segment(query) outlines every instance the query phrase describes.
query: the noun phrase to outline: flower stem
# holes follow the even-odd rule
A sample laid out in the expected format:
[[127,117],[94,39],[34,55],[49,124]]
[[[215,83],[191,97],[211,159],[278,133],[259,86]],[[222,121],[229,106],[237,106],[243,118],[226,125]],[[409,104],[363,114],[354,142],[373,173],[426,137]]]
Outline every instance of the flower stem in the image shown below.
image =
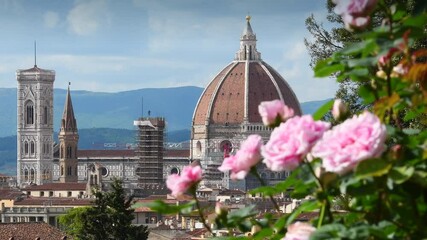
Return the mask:
[[196,207],[199,213],[199,215],[201,219],[203,225],[212,235],[213,233],[213,232],[209,225],[207,224],[203,214],[203,212],[200,206],[200,204],[196,194],[195,192],[196,191],[192,192],[192,196],[193,195],[196,202]]
[[[321,212],[319,218],[318,226],[321,226],[322,222],[323,223],[325,216],[325,215],[326,210],[329,218],[330,223],[332,220],[333,222],[333,216],[330,209],[331,206],[329,200],[327,196],[322,202],[322,207]],[[305,163],[307,164],[310,171],[316,180],[317,185],[320,187],[321,192],[326,193],[326,189],[323,185],[319,177],[317,177],[311,164],[305,158]]]
[[322,225],[322,221],[323,223],[325,213],[326,205],[323,201],[322,206],[318,222],[317,227],[318,228],[320,228]]
[[[257,171],[255,166],[251,168],[250,172],[258,179],[262,186],[267,186],[265,182],[260,176]],[[280,213],[280,208],[279,206],[272,195],[269,195],[269,197],[275,208],[278,213]]]

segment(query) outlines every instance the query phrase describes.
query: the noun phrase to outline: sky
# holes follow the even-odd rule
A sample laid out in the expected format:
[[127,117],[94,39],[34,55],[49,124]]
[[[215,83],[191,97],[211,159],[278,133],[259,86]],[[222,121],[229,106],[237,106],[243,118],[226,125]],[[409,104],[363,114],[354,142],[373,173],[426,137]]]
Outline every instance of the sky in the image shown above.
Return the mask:
[[232,61],[239,48],[239,40],[246,22],[245,17],[250,14],[252,28],[257,36],[257,49],[261,53],[262,59],[278,71],[294,90],[300,102],[321,100],[333,97],[337,87],[334,80],[326,78],[318,79],[313,77],[313,71],[309,66],[310,58],[304,44],[304,38],[311,38],[304,24],[305,19],[312,14],[318,19],[324,21],[326,14],[325,2],[317,0],[138,0],[36,0],[0,0],[0,87],[12,88],[17,86],[15,74],[17,69],[28,69],[34,66],[34,41],[37,41],[37,67],[56,71],[55,88],[66,88],[70,81],[72,90],[84,90],[102,92],[115,92],[147,88],[160,88],[184,86],[193,86],[204,87],[227,65]]

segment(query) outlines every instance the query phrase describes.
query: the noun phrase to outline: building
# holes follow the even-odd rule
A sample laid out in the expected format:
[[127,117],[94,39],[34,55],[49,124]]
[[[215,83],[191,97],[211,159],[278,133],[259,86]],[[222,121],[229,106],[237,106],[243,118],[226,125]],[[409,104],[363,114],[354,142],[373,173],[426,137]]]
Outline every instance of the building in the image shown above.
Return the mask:
[[138,165],[136,169],[136,174],[138,177],[139,183],[144,184],[161,184],[164,182],[163,175],[163,146],[164,140],[165,118],[155,118],[147,117],[145,118],[141,118],[134,122],[134,125],[138,127],[137,146],[136,151],[139,157]]
[[19,187],[33,183],[38,184],[46,183],[51,181],[53,154],[53,86],[55,79],[55,72],[51,70],[44,70],[34,65],[33,68],[25,70],[17,70],[16,77],[18,83],[17,92],[17,181]]
[[79,135],[78,134],[77,123],[74,114],[70,92],[70,87],[68,86],[67,94],[64,109],[63,115],[61,121],[61,126],[60,131],[58,136],[59,140],[59,152],[60,174],[60,183],[73,182],[78,182],[78,160],[77,156],[78,144]]
[[[269,137],[271,129],[263,125],[262,120],[258,112],[258,105],[263,101],[280,99],[293,109],[296,115],[301,115],[300,106],[295,94],[280,74],[260,58],[261,54],[257,51],[256,44],[257,40],[250,23],[249,15],[246,19],[246,25],[240,39],[240,49],[236,54],[234,60],[218,73],[208,85],[200,97],[195,109],[192,120],[191,148],[190,155],[191,160],[200,160],[204,173],[204,185],[213,187],[222,186],[228,188],[236,187],[244,190],[254,187],[255,181],[230,182],[228,174],[221,173],[217,169],[222,163],[223,159],[237,150],[242,141],[252,134],[260,134],[265,141]],[[259,170],[262,177],[269,183],[274,183],[286,177],[288,173],[275,173],[261,167]]]

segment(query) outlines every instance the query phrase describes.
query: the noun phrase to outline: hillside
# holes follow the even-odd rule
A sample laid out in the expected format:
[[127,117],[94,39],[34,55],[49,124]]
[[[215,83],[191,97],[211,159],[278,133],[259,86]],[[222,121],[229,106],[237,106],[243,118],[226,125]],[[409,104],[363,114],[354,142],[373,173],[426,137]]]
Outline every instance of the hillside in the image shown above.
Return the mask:
[[[161,116],[166,118],[167,122],[167,130],[171,131],[185,129],[190,129],[192,115],[198,99],[201,94],[203,89],[198,87],[179,87],[175,88],[143,89],[114,93],[109,93],[82,91],[71,91],[74,110],[78,124],[78,129],[103,128],[109,128],[134,129],[133,121],[142,115],[142,108],[146,117],[149,110],[152,116]],[[2,113],[0,116],[0,137],[8,136],[16,134],[16,88],[0,88],[0,110]],[[64,106],[66,90],[60,89],[54,89],[54,130],[58,131],[60,120]]]

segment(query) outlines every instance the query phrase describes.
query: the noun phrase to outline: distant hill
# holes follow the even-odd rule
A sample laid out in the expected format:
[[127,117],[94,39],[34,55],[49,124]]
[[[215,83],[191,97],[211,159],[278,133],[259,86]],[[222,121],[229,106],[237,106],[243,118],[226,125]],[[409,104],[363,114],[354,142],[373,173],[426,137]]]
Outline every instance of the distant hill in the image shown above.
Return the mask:
[[[142,115],[142,109],[144,109],[144,116],[147,116],[149,110],[151,116],[160,116],[166,118],[168,131],[190,129],[192,115],[196,104],[203,90],[202,88],[189,86],[191,87],[164,88],[152,89],[143,89],[113,93],[108,93],[84,91],[71,91],[74,110],[77,120],[79,129],[90,128],[111,128],[134,129],[133,122]],[[14,135],[16,134],[16,88],[0,88],[0,131],[0,137]],[[60,89],[54,89],[54,132],[59,129],[60,120],[64,106],[66,90]]]
[[324,99],[326,100],[313,101],[305,102],[300,104],[303,112],[305,114],[312,114],[316,112],[321,106],[330,100],[331,99]]
[[[166,88],[150,89],[143,89],[113,93],[108,93],[84,91],[71,91],[74,110],[77,120],[79,129],[104,128],[134,129],[133,121],[141,116],[143,108],[145,117],[150,110],[151,116],[161,116],[166,118],[167,122],[167,131],[173,131],[186,129],[190,129],[191,125],[191,120],[195,106],[203,90],[202,88],[189,86],[189,87]],[[16,135],[16,88],[0,88],[0,130],[0,137]],[[66,90],[60,89],[54,89],[54,132],[59,129],[60,117],[61,119],[66,94]],[[311,114],[327,100],[300,103],[304,114]]]

